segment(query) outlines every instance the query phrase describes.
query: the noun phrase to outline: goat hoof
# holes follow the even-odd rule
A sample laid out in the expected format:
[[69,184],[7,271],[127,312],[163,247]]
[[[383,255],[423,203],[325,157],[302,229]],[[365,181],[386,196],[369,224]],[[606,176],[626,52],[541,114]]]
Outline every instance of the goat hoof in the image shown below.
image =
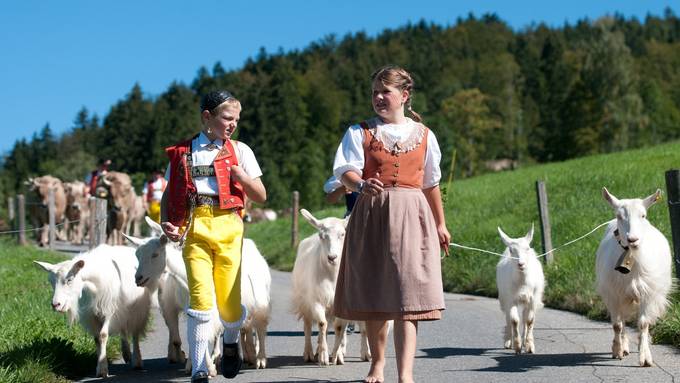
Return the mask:
[[256,364],[256,369],[265,369],[266,367],[266,359],[260,358],[258,358]]
[[108,376],[108,366],[104,367],[97,367],[96,376],[96,377],[107,378]]
[[337,355],[332,358],[333,362],[332,364],[339,365],[344,365],[344,356],[342,353],[338,353]]
[[507,349],[508,349],[512,348],[511,342],[510,340],[506,340],[504,343],[504,348]]
[[329,361],[329,356],[327,352],[322,352],[318,354],[317,353],[318,359],[318,364],[321,366],[327,366],[330,364]]
[[639,362],[640,366],[643,367],[650,367],[654,366],[654,364],[652,360],[651,355],[647,356],[643,355],[641,355]]

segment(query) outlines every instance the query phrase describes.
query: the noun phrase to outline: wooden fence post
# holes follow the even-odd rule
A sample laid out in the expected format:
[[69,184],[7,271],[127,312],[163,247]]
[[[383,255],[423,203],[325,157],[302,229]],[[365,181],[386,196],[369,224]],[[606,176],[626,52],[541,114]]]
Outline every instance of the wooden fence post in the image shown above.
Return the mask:
[[18,226],[17,230],[19,230],[18,237],[18,243],[21,245],[25,245],[27,244],[25,231],[26,227],[25,216],[26,218],[25,209],[25,198],[23,194],[19,194],[17,197],[17,216]]
[[[548,199],[545,184],[543,181],[536,181],[536,188],[538,205],[541,228],[543,252],[546,253],[554,249],[553,248],[551,237],[551,230],[548,209]],[[553,254],[550,253],[545,256],[545,261],[548,265],[553,262]]]
[[89,201],[90,213],[89,231],[90,235],[90,241],[89,246],[90,250],[101,244],[106,242],[107,209],[107,201],[104,199],[94,197],[90,197]]
[[14,197],[9,197],[7,198],[8,206],[8,222],[7,222],[10,229],[11,230],[16,230],[16,224],[15,215],[16,217],[15,210],[15,202]]
[[668,202],[667,201],[669,211],[674,254],[674,258],[676,278],[680,278],[680,170],[672,169],[665,172],[665,176],[667,192]]
[[292,219],[291,246],[296,249],[299,241],[298,225],[299,203],[299,191],[293,191],[292,196],[292,213],[291,217]]
[[56,224],[55,190],[50,188],[48,192],[48,211],[49,233],[49,239],[48,246],[51,250],[55,248]]

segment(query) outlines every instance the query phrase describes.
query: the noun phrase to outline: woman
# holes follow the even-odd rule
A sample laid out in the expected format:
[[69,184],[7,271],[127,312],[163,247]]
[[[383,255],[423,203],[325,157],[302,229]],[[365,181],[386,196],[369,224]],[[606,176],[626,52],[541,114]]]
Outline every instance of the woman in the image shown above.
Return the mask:
[[[440,263],[440,248],[447,252],[450,236],[445,223],[439,187],[440,174],[439,161],[441,156],[435,135],[420,122],[420,116],[412,110],[411,103],[414,82],[409,73],[401,67],[386,66],[376,71],[372,77],[372,102],[376,117],[349,127],[337,151],[334,166],[334,174],[349,189],[360,193],[349,222],[336,290],[334,309],[336,316],[350,320],[365,320],[372,359],[366,382],[383,382],[388,320],[394,320],[394,336],[399,382],[412,382],[418,323],[422,320],[438,320],[444,307]],[[413,119],[405,117],[405,108],[412,114]]]

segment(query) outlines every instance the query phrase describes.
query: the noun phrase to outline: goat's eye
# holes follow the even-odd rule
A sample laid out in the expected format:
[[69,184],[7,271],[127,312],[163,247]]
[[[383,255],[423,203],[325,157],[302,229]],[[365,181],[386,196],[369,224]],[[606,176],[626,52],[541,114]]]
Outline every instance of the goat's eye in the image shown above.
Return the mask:
[[156,258],[161,254],[157,253],[154,253],[152,256],[152,258]]
[[642,216],[643,219],[646,219],[647,217],[646,213],[645,215],[644,213]]
[[71,284],[72,286],[73,278],[74,277],[71,277],[66,279],[66,284],[70,286]]

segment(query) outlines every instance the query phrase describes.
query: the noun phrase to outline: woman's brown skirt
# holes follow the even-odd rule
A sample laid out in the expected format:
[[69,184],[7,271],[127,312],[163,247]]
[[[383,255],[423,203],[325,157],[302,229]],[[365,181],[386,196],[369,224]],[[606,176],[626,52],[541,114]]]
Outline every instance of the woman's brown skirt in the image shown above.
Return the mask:
[[420,189],[399,188],[387,188],[378,196],[360,195],[349,220],[334,300],[334,312],[337,317],[352,320],[435,320],[441,318],[441,310],[445,309],[441,277],[440,250],[434,217],[424,195]]

